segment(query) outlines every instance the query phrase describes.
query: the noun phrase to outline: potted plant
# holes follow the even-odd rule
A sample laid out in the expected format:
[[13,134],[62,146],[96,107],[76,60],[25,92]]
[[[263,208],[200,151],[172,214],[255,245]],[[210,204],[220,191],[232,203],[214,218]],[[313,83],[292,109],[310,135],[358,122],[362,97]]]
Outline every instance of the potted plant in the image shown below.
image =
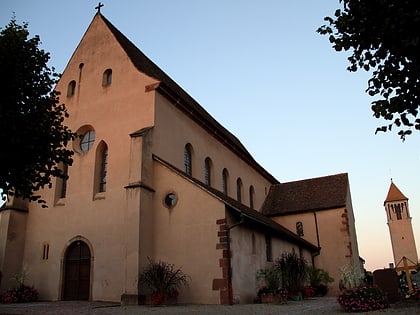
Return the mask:
[[294,251],[290,253],[287,252],[282,254],[275,264],[281,274],[281,280],[283,285],[289,292],[293,300],[300,300],[302,297],[302,291],[304,287],[305,282],[307,278],[307,263],[305,259],[297,256]]
[[259,289],[257,293],[257,301],[263,303],[280,303],[287,299],[287,290],[280,287],[281,276],[279,270],[276,266],[271,266],[258,270],[258,271],[256,276],[258,280],[262,282],[262,286]]
[[314,295],[317,296],[325,296],[328,291],[328,284],[334,281],[334,279],[330,276],[328,272],[322,269],[316,268],[312,266],[307,267],[307,272],[309,280],[311,286],[314,290]]
[[176,304],[179,292],[182,286],[188,285],[189,277],[179,268],[177,268],[172,264],[161,261],[156,262],[149,258],[148,257],[149,262],[140,275],[139,280],[140,283],[148,287],[151,292],[151,302],[153,305],[168,304]]

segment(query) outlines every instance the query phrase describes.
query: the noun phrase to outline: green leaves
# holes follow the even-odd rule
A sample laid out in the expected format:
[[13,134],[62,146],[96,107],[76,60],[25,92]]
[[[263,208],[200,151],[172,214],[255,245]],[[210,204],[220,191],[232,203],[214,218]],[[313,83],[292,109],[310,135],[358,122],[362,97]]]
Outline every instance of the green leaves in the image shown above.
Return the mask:
[[[362,69],[372,73],[367,92],[371,97],[380,97],[371,103],[374,117],[392,121],[394,114],[401,116],[392,124],[401,129],[398,133],[403,141],[411,132],[410,127],[420,130],[419,121],[411,121],[417,117],[419,105],[420,87],[420,36],[418,32],[420,28],[420,3],[416,1],[404,0],[343,0],[343,9],[336,10],[333,17],[323,18],[329,24],[321,26],[317,31],[322,35],[329,35],[328,39],[336,51],[349,50],[351,54],[348,59],[350,64],[347,69],[352,72]],[[392,129],[386,126],[377,128],[376,132],[381,131],[388,131]]]

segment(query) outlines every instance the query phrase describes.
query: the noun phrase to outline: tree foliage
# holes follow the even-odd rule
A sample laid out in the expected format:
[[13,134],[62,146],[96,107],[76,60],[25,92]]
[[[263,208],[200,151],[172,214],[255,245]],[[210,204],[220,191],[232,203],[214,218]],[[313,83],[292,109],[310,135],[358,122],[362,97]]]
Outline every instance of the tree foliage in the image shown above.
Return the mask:
[[390,131],[394,125],[403,141],[406,135],[412,134],[412,129],[420,130],[420,119],[418,118],[420,89],[420,2],[411,0],[339,0],[343,7],[335,11],[334,17],[325,17],[324,20],[329,24],[321,26],[318,30],[320,34],[329,35],[329,40],[336,51],[349,51],[353,53],[348,58],[350,64],[347,69],[354,72],[360,69],[372,72],[366,92],[376,99],[371,103],[374,117],[387,120],[384,126],[378,127],[376,131]]
[[0,87],[0,142],[2,147],[0,151],[0,186],[6,194],[38,201],[45,206],[45,202],[36,192],[45,186],[51,187],[52,176],[62,178],[66,176],[58,166],[61,162],[71,165],[73,152],[65,148],[74,135],[68,127],[63,124],[64,120],[68,115],[64,104],[59,104],[58,93],[53,89],[58,77],[53,68],[48,67],[49,54],[39,48],[40,40],[39,35],[29,38],[28,24],[18,25],[14,16],[10,22],[0,33],[0,66],[2,77]]

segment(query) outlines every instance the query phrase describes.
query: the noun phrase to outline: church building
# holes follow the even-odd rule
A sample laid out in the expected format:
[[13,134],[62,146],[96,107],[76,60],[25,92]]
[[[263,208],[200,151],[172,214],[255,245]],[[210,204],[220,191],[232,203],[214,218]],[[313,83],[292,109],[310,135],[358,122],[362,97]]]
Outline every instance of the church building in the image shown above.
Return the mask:
[[126,303],[140,303],[148,293],[139,284],[139,276],[150,258],[167,262],[181,268],[190,278],[189,285],[181,290],[178,302],[212,304],[252,303],[257,293],[256,271],[274,262],[282,253],[294,251],[315,267],[327,270],[335,280],[330,286],[332,295],[338,291],[339,269],[343,267],[361,270],[348,175],[340,174],[283,184],[259,164],[236,137],[220,124],[196,101],[147,57],[106,18],[98,11],[69,61],[56,87],[70,115],[65,124],[79,135],[72,143],[73,165],[59,165],[69,175],[67,180],[55,179],[52,187],[41,192],[49,208],[11,197],[0,211],[0,270],[2,274],[1,291],[13,286],[12,276],[24,269],[28,271],[27,283],[38,288],[41,300],[74,300],[119,301]]

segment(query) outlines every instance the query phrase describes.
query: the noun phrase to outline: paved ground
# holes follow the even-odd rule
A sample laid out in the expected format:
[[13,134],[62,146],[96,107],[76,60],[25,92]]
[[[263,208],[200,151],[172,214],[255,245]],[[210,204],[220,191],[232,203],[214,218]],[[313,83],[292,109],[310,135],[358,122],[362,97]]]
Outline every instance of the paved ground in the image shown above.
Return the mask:
[[[321,298],[313,298],[302,301],[296,302],[291,301],[286,304],[279,305],[261,304],[231,305],[233,306],[211,305],[188,305],[166,306],[150,307],[152,306],[120,306],[113,303],[101,302],[84,302],[76,301],[66,302],[62,301],[58,302],[42,302],[23,304],[0,304],[0,315],[98,315],[137,315],[141,314],[148,315],[209,315],[213,314],[230,315],[255,315],[259,314],[266,315],[284,314],[293,315],[316,315],[320,314],[339,315],[346,314],[335,301],[335,298],[327,297]],[[390,308],[385,310],[363,313],[364,314],[376,314],[411,315],[420,314],[420,307],[418,303],[414,305],[394,305]]]

